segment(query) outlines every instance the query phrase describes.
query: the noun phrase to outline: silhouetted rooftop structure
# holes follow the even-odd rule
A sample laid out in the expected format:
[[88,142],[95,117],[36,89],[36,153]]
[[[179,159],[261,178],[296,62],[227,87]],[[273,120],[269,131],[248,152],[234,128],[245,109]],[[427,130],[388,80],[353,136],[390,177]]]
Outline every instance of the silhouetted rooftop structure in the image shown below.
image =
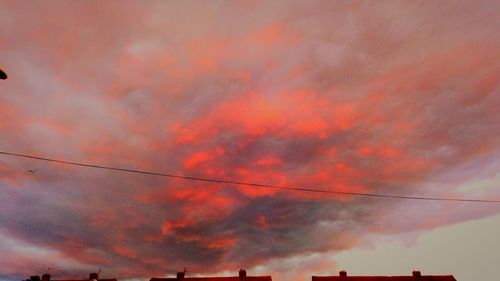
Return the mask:
[[247,276],[246,271],[242,269],[240,269],[238,276],[230,277],[185,277],[185,272],[181,272],[177,273],[177,277],[169,278],[151,278],[150,281],[173,281],[177,280],[196,281],[272,281],[272,276]]
[[40,280],[40,277],[38,276],[32,276],[28,279],[25,281],[91,281],[95,280],[100,281],[118,281],[118,280],[114,278],[110,279],[100,279],[98,274],[96,273],[91,273],[87,279],[51,279],[51,275],[49,274],[44,274]]
[[4,80],[7,79],[8,76],[7,75],[1,68],[0,71],[0,79]]
[[312,281],[458,281],[451,275],[421,275],[421,271],[413,271],[411,276],[348,276],[346,271],[340,271],[338,276],[312,276]]

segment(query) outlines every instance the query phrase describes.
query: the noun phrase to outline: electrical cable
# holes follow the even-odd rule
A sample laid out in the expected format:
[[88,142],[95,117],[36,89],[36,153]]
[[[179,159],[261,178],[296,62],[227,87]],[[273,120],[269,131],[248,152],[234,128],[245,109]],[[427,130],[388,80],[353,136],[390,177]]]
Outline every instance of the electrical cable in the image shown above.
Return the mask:
[[53,237],[59,239],[73,242],[79,244],[88,248],[91,248],[104,253],[120,258],[129,262],[134,262],[132,263],[140,264],[145,267],[152,268],[160,269],[168,273],[174,273],[177,271],[150,264],[139,259],[126,256],[110,250],[102,248],[80,240],[66,236],[55,233],[51,231],[19,220],[0,214],[0,219],[11,222],[33,229],[37,231],[42,232],[49,234]]
[[439,201],[468,202],[477,203],[500,203],[500,200],[475,199],[459,198],[427,197],[396,195],[369,193],[351,192],[327,190],[312,188],[294,187],[254,183],[220,179],[196,177],[156,172],[106,166],[61,160],[25,154],[14,153],[12,152],[0,151],[0,154],[5,155],[32,159],[50,162],[83,167],[102,169],[115,171],[132,173],[166,177],[179,179],[217,183],[231,184],[257,188],[263,188],[284,190],[306,192],[310,192],[328,194],[359,196],[369,197],[397,199],[414,200]]

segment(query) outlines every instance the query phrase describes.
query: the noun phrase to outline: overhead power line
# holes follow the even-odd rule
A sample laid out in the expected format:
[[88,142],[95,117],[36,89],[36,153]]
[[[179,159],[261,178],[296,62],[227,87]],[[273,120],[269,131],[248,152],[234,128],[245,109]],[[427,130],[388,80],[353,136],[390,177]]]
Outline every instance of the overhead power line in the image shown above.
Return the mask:
[[28,223],[0,214],[0,220],[9,221],[23,226],[39,232],[43,232],[52,235],[49,237],[56,239],[68,241],[81,245],[85,247],[94,249],[101,252],[117,257],[130,262],[142,265],[143,267],[154,268],[164,271],[168,273],[174,273],[177,271],[170,269],[161,267],[156,265],[150,264],[139,259],[123,255],[111,250],[105,249],[77,239],[62,235],[56,233],[41,227]]
[[238,181],[221,179],[196,177],[157,172],[115,167],[92,164],[68,161],[30,155],[3,151],[0,151],[0,155],[5,155],[45,161],[62,164],[84,167],[124,172],[156,176],[157,176],[196,181],[239,185],[248,187],[259,188],[263,188],[283,190],[305,192],[328,194],[344,195],[368,197],[397,199],[414,200],[439,201],[467,202],[480,203],[500,203],[500,200],[473,199],[461,198],[429,197],[395,195],[371,193],[352,192],[328,190],[314,188],[296,187],[256,183]]
[[42,269],[46,269],[44,271],[44,273],[54,272],[58,272],[62,274],[58,274],[58,275],[65,277],[69,277],[74,279],[78,279],[82,276],[79,276],[73,273],[60,269],[52,267],[48,267],[47,264],[45,264],[32,260],[31,259],[30,263],[38,264]]

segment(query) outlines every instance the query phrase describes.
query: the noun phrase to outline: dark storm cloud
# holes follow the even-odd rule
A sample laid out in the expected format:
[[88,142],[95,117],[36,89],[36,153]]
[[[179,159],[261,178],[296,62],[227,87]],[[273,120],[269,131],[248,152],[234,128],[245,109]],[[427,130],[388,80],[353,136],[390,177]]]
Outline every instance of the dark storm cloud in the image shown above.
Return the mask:
[[[499,46],[497,4],[462,2],[449,3],[353,2],[215,2],[209,3],[121,2],[46,2],[5,1],[0,6],[1,37],[6,39],[0,58],[10,77],[0,85],[0,147],[7,150],[128,168],[243,181],[344,191],[465,197],[498,197],[496,190],[461,190],[456,183],[469,184],[491,175],[496,168],[499,140],[498,89],[499,65],[496,61]],[[188,266],[198,272],[215,272],[264,265],[285,277],[290,270],[297,279],[305,268],[299,264],[330,266],[313,254],[336,252],[353,247],[374,233],[401,233],[428,229],[498,213],[496,206],[444,205],[339,196],[326,197],[310,194],[176,180],[73,167],[2,157],[0,161],[1,214],[83,242],[105,251],[146,261],[154,267],[146,267],[95,249],[84,247],[12,222],[3,221],[1,235],[10,238],[14,246],[0,245],[18,258],[17,263],[0,259],[0,268],[11,276],[31,274],[24,265],[34,260],[22,250],[26,243],[50,264],[80,273],[103,265],[111,276],[149,277]],[[420,215],[410,222],[405,218],[418,211]]]

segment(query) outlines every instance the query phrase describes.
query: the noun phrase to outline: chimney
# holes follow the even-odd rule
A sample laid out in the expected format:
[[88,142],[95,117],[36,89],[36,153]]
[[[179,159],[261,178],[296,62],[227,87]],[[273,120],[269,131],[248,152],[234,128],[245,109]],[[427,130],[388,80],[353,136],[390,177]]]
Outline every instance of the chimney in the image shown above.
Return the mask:
[[89,280],[98,280],[99,276],[98,273],[90,273],[89,276]]
[[239,276],[240,280],[245,280],[247,275],[246,270],[242,269],[240,269],[239,272]]
[[185,276],[185,272],[179,272],[178,271],[176,280],[183,280]]
[[30,279],[28,280],[33,281],[40,281],[40,277],[38,276],[30,276]]
[[46,275],[45,273],[42,277],[42,281],[50,281],[51,277],[51,275],[46,273]]
[[421,276],[421,272],[419,271],[413,271],[412,274],[414,278],[420,278]]
[[342,277],[347,277],[347,272],[345,270],[341,270],[339,273],[339,276]]

